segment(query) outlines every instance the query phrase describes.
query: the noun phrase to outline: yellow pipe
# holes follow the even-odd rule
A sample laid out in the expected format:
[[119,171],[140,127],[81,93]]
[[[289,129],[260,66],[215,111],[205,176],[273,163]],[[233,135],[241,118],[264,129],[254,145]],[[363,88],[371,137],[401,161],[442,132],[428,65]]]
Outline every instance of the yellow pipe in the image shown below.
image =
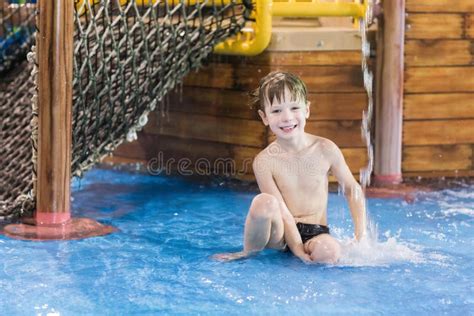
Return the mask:
[[288,2],[274,2],[271,0],[256,0],[256,26],[254,29],[254,38],[249,41],[238,36],[228,40],[215,46],[214,53],[222,54],[241,55],[253,56],[259,54],[264,51],[270,42],[272,30],[271,20],[272,16],[297,17],[339,16],[351,16],[356,19],[364,16],[367,4],[353,3],[343,3],[337,2],[327,3],[312,1],[314,2],[298,2],[294,0],[288,0]]
[[247,30],[241,30],[244,34],[244,39],[240,40],[237,38],[231,38],[214,46],[214,53],[222,54],[239,55],[252,56],[257,55],[264,51],[270,42],[272,31],[272,0],[257,0],[255,7],[255,19],[257,21],[253,23],[253,34]]
[[333,16],[351,16],[356,18],[364,16],[365,9],[363,4],[353,3],[345,3],[335,2],[331,3],[325,2],[274,2],[272,16],[295,17],[310,17]]

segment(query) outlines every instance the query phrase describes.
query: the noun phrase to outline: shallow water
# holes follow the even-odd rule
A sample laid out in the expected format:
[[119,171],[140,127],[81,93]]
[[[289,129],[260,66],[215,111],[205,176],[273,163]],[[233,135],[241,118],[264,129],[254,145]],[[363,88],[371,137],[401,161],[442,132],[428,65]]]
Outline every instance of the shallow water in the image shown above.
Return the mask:
[[223,264],[208,258],[215,253],[241,250],[244,216],[255,192],[236,191],[217,184],[202,184],[185,179],[137,174],[107,170],[93,170],[73,186],[73,204],[75,216],[91,217],[120,228],[120,232],[104,237],[75,241],[47,242],[25,242],[0,237],[0,291],[2,315],[61,315],[190,314],[265,315],[272,313],[279,315],[352,314],[423,314],[472,315],[474,310],[473,285],[473,260],[474,188],[470,186],[424,194],[411,205],[401,200],[369,199],[368,206],[375,227],[371,238],[356,246],[350,243],[352,232],[350,215],[343,197],[331,193],[329,200],[329,223],[333,235],[342,241],[344,253],[341,262],[336,266],[306,265],[287,253],[269,250],[251,259]]

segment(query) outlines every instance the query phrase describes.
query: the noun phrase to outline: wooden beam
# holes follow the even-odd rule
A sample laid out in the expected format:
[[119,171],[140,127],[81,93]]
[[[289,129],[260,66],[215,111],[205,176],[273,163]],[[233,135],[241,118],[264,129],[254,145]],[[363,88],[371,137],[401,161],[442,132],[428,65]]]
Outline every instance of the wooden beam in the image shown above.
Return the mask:
[[240,67],[235,71],[238,86],[244,89],[253,89],[257,87],[261,77],[272,71],[280,69],[291,72],[299,76],[305,83],[309,92],[313,93],[320,92],[364,92],[362,74],[360,66],[311,66],[307,67],[293,66],[288,66],[283,69],[280,67],[273,67],[261,68],[261,73],[256,74],[255,67]]
[[123,143],[114,151],[114,155],[120,157],[134,158],[145,162],[157,157],[161,151],[167,158],[174,158],[176,161],[180,159],[186,158],[194,161],[200,159],[207,159],[213,161],[220,158],[222,159],[229,158],[236,159],[237,162],[241,162],[243,159],[254,158],[263,147],[253,147],[193,139],[185,139],[172,136],[149,134],[141,132],[136,141]]
[[252,163],[253,159],[261,150],[261,148],[252,147],[192,139],[184,139],[177,137],[141,133],[137,141],[129,143],[124,143],[115,150],[114,155],[118,159],[108,159],[108,161],[115,161],[119,162],[124,159],[133,159],[139,162],[143,162],[150,172],[158,172],[161,174],[166,174],[173,171],[184,171],[180,174],[185,175],[197,174],[198,170],[194,168],[199,164],[206,164],[207,169],[219,171],[223,173],[224,169],[232,175],[252,173]]
[[253,120],[260,120],[256,109],[252,109],[250,105],[250,98],[248,92],[225,89],[194,87],[185,86],[182,92],[173,92],[169,94],[169,101],[170,107],[174,112],[178,112],[209,115],[219,117],[239,118]]
[[403,128],[403,145],[437,145],[470,144],[474,143],[474,134],[472,131],[472,126],[474,126],[474,119],[462,119],[456,120],[440,120],[418,121],[405,121]]
[[469,14],[465,15],[464,30],[464,32],[467,38],[472,39],[474,39],[474,13]]
[[413,14],[409,14],[406,22],[407,26],[406,37],[408,39],[459,39],[463,38],[464,30],[464,17],[460,14],[420,14],[417,13]]
[[257,65],[288,66],[341,66],[346,66],[350,65],[359,66],[360,64],[361,54],[359,50],[355,51],[316,51],[282,52],[270,52],[266,51],[259,55],[246,59],[245,63]]
[[469,118],[474,119],[474,93],[452,93],[438,94],[433,91],[433,94],[409,94],[405,95],[404,106],[404,120],[424,119],[428,120],[433,119],[458,119]]
[[463,67],[461,66],[451,67],[424,67],[408,68],[405,73],[405,93],[447,93],[470,92],[474,92],[474,66]]
[[266,142],[266,132],[265,127],[260,121],[218,117],[207,115],[194,114],[174,112],[169,112],[166,117],[160,118],[158,113],[154,112],[150,117],[150,121],[144,129],[146,133],[171,136],[187,139],[194,139],[257,147],[265,146]]
[[378,34],[377,47],[376,105],[375,138],[375,159],[374,172],[376,183],[397,183],[401,182],[402,127],[403,117],[404,47],[405,15],[405,0],[400,1],[383,1],[383,7],[384,13]]
[[[250,107],[250,99],[247,92],[225,89],[193,87],[186,86],[182,93],[174,92],[169,94],[170,107],[173,112],[177,112],[209,115],[219,117],[239,118],[260,121],[257,110]],[[308,99],[311,104],[309,121],[334,120],[361,120],[362,116],[362,112],[366,107],[366,100],[367,98],[365,93],[308,93]]]
[[[270,72],[283,68],[279,66],[263,66],[256,69],[254,65],[233,65],[227,64],[213,63],[208,66],[197,73],[192,73],[187,76],[184,81],[185,86],[232,89],[246,91],[257,88],[260,79]],[[360,66],[285,66],[283,70],[291,72],[299,76],[306,84],[309,92],[364,92],[362,77]]]
[[474,41],[470,40],[408,40],[405,44],[405,60],[407,66],[449,66],[474,65],[474,59],[471,53],[472,48],[474,45]]
[[407,0],[406,5],[408,12],[418,12],[422,13],[429,12],[437,13],[442,12],[457,12],[461,13],[470,12],[474,12],[474,2],[471,0],[432,0],[428,1],[412,0]]
[[458,170],[468,170],[472,168],[472,146],[470,145],[445,145],[423,146],[405,146],[403,152],[403,172],[426,171],[435,171]]
[[360,121],[362,118],[362,112],[366,109],[367,103],[367,95],[364,93],[317,93],[313,94],[309,93],[308,98],[311,103],[310,108],[310,116],[308,121],[337,120],[356,120]]
[[73,52],[73,2],[69,0],[50,0],[48,1],[39,1],[39,15],[38,26],[39,32],[37,46],[37,58],[39,66],[38,83],[39,128],[38,133],[37,202],[36,221],[39,225],[59,224],[70,220],[70,195],[71,127]]

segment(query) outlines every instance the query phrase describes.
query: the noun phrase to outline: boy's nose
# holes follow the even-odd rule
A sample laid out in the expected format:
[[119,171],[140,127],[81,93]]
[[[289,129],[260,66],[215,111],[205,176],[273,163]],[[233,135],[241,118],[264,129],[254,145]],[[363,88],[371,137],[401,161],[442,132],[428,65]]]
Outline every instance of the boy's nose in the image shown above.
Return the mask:
[[282,113],[282,118],[281,116],[282,121],[287,122],[285,121],[290,121],[293,117],[293,115],[291,111],[289,110],[283,110]]

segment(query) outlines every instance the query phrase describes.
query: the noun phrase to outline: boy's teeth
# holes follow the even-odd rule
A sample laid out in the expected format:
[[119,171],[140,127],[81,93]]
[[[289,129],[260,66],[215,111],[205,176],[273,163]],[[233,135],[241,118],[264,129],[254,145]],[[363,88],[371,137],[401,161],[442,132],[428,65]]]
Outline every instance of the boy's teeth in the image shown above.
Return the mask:
[[282,127],[282,129],[286,132],[290,131],[294,128],[296,127],[294,126],[290,126],[286,127]]

